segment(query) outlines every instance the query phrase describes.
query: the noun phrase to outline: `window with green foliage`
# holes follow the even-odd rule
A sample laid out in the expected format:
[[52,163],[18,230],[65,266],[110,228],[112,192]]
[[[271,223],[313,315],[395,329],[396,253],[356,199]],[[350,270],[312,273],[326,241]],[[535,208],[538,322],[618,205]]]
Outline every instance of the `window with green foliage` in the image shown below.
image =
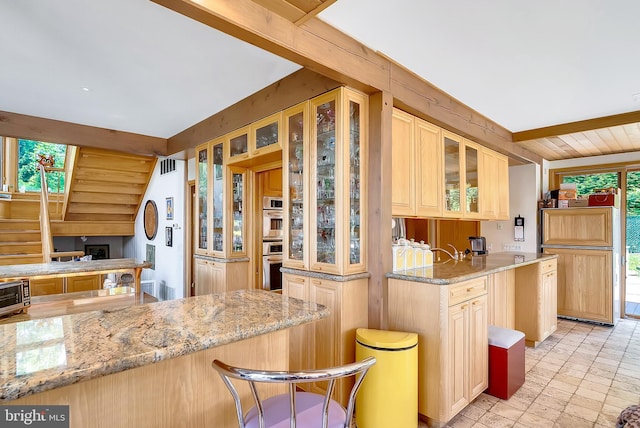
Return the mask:
[[580,195],[586,196],[592,193],[594,189],[600,189],[612,187],[619,188],[618,173],[613,172],[609,173],[599,173],[575,175],[571,176],[567,175],[562,177],[562,183],[576,183],[577,190],[577,194]]
[[[18,189],[30,192],[39,192],[41,189],[40,174],[37,168],[38,154],[53,155],[55,168],[64,168],[65,164],[66,149],[66,145],[36,141],[32,140],[18,139]],[[47,183],[48,187],[51,192],[64,192],[64,172],[47,174]]]

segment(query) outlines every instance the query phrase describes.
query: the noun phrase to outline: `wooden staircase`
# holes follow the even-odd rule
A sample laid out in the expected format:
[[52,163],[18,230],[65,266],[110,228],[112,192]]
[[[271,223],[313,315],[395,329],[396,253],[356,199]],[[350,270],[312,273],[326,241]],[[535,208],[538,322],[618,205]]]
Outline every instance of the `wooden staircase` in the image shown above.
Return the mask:
[[[59,200],[51,194],[49,206],[51,236],[133,236],[135,219],[154,169],[156,161],[155,157],[136,155],[91,148],[70,147],[67,161],[66,192]],[[0,265],[39,263],[43,262],[43,240],[39,218],[39,202],[35,195],[15,194],[11,201],[1,200],[0,203],[11,205],[8,218],[0,218]]]
[[0,265],[24,264],[33,263],[42,263],[43,259],[40,226],[39,220],[35,219],[19,220],[21,219],[4,219],[0,221]]

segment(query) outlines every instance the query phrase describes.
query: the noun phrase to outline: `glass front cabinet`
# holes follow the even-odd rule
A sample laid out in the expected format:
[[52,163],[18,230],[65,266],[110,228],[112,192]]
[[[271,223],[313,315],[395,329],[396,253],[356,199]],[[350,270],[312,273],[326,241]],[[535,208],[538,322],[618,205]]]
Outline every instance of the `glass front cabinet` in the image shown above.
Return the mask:
[[[288,233],[285,242],[287,249],[284,262],[285,266],[338,274],[366,272],[366,220],[366,137],[368,105],[366,96],[346,88],[341,88],[310,100],[307,106],[301,105],[285,112],[284,119],[286,132],[284,158],[287,169],[286,185]],[[305,117],[307,107],[309,114]]]
[[196,254],[207,255],[224,258],[246,257],[246,185],[247,169],[225,165],[225,155],[226,143],[225,139],[221,139],[196,147],[196,205],[195,209],[198,230],[195,245]]

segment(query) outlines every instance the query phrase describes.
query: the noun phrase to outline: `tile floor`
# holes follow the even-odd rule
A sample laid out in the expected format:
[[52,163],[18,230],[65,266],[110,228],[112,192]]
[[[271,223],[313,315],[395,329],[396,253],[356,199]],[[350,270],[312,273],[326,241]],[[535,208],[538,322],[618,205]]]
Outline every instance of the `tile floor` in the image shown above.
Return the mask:
[[[447,427],[464,428],[540,427],[549,428],[615,427],[615,421],[620,412],[629,405],[640,404],[640,321],[622,320],[613,328],[566,320],[559,320],[557,331],[535,349],[527,347],[525,361],[527,374],[525,384],[508,400],[502,400],[484,393],[447,424]],[[421,422],[419,428],[423,428],[427,425]]]

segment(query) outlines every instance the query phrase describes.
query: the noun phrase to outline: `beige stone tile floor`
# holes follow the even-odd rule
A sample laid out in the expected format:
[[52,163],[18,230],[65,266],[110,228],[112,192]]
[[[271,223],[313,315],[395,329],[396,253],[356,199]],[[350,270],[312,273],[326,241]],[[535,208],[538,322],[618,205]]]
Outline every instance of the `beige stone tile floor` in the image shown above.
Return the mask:
[[[525,356],[526,379],[524,385],[508,400],[502,400],[483,393],[445,426],[453,428],[472,428],[541,427],[576,428],[589,427],[594,428],[615,427],[615,420],[622,410],[631,404],[640,404],[640,322],[633,320],[620,320],[614,328],[573,321],[559,319],[557,331],[536,348],[527,348]],[[428,426],[421,421],[419,428]]]

